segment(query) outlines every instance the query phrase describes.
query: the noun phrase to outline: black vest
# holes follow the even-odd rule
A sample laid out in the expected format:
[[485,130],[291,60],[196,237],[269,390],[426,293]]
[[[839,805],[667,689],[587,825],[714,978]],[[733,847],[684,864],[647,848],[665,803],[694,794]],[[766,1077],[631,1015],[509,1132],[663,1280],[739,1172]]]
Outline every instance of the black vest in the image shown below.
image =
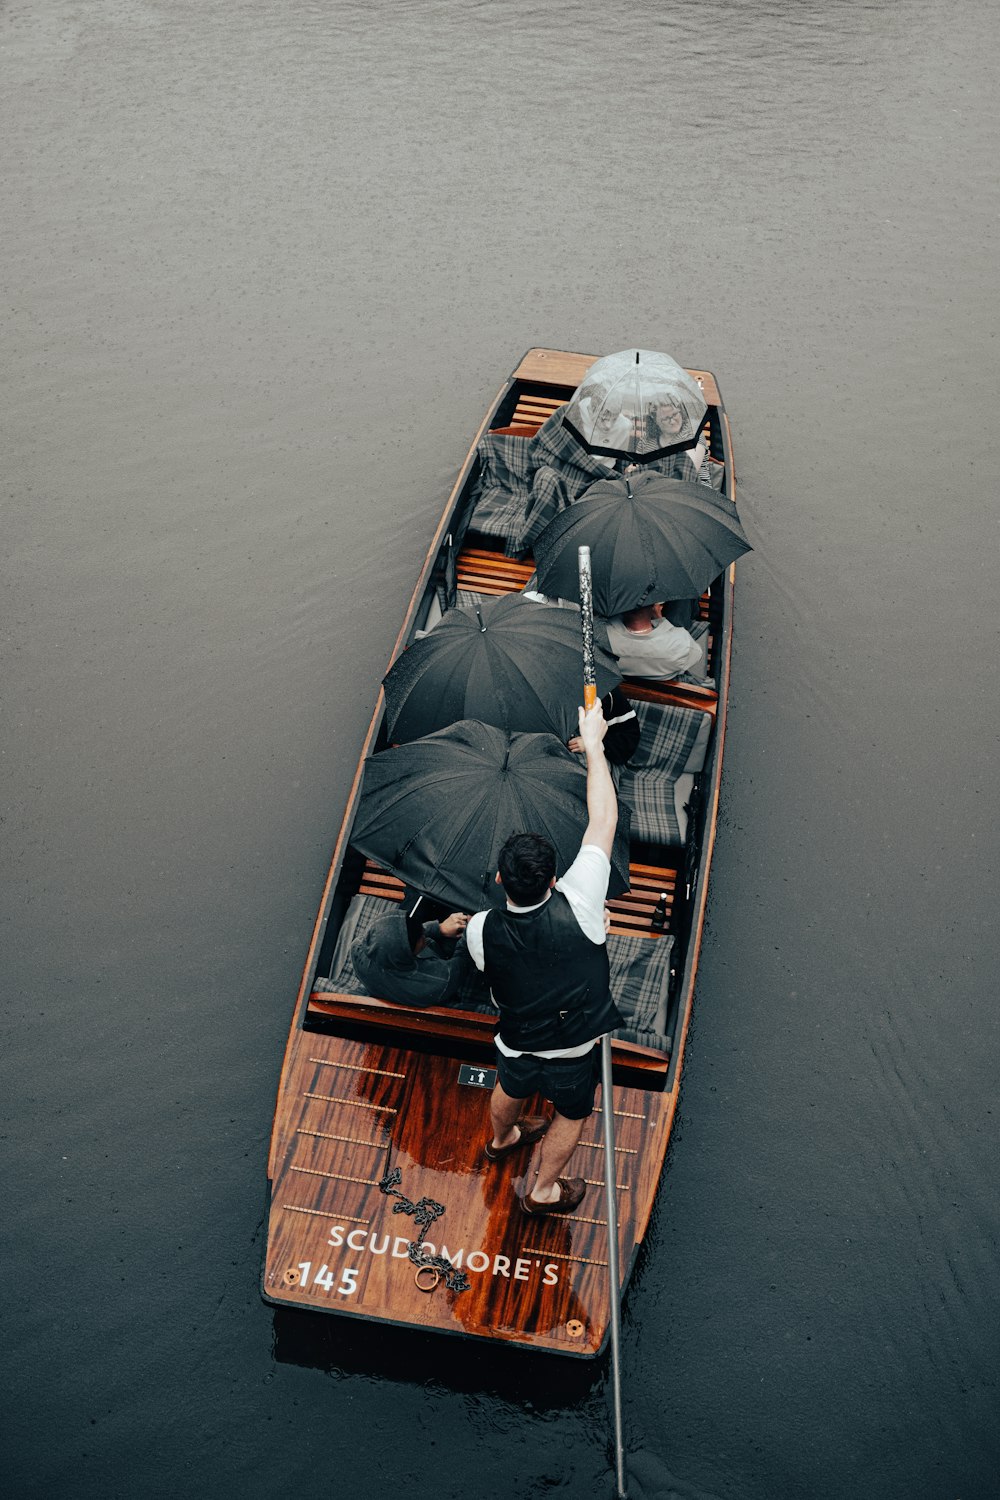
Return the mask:
[[531,912],[490,911],[483,924],[485,975],[500,1012],[499,1033],[504,1043],[514,1051],[534,1052],[577,1047],[625,1024],[610,995],[607,945],[592,942],[581,929],[564,894],[554,889],[548,901]]

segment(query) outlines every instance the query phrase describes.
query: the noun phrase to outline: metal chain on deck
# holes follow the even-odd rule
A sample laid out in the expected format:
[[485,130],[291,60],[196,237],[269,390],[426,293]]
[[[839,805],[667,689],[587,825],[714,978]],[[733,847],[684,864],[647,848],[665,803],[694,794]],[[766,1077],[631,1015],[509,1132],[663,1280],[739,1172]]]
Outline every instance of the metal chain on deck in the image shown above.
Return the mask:
[[408,1256],[419,1272],[423,1270],[432,1270],[443,1275],[447,1287],[452,1291],[459,1292],[469,1289],[471,1284],[465,1272],[455,1268],[447,1257],[430,1254],[422,1248],[426,1232],[430,1225],[446,1211],[445,1206],[425,1196],[415,1203],[396,1190],[402,1176],[401,1169],[397,1167],[387,1172],[378,1185],[383,1194],[397,1198],[398,1202],[393,1205],[392,1212],[412,1215],[420,1230],[419,1236],[408,1244]]

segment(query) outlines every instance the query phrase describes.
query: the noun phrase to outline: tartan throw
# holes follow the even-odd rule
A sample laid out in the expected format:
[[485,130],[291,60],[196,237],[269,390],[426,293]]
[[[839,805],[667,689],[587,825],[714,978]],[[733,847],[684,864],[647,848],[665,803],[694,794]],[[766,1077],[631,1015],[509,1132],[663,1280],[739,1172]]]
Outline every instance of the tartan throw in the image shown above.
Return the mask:
[[[507,555],[516,557],[530,550],[534,539],[556,515],[584,493],[595,481],[611,477],[616,470],[586,451],[563,423],[565,406],[556,409],[532,437],[489,432],[479,444],[480,470],[471,527],[477,533],[503,540]],[[686,451],[643,466],[676,479],[695,480],[720,490],[724,466],[705,461],[697,471]]]
[[631,836],[640,843],[667,846],[680,846],[685,842],[687,830],[687,817],[681,823],[675,807],[674,792],[676,782],[658,770],[625,771],[619,790],[620,799],[631,810]]
[[675,786],[683,774],[705,717],[700,710],[669,704],[656,704],[638,700],[634,705],[641,729],[640,744],[624,771],[619,787],[619,797],[631,808],[631,835],[640,842],[670,846],[683,845],[687,834],[687,815],[679,816],[675,801]]
[[489,596],[484,593],[478,592],[471,590],[459,588],[456,592],[456,607],[471,607],[478,603],[479,604],[483,603]]
[[653,939],[610,933],[607,940],[611,970],[611,991],[627,1025],[612,1034],[618,1038],[656,1046],[664,1051],[664,1037],[674,936],[669,934]]
[[640,741],[628,764],[631,770],[657,770],[664,778],[673,779],[682,774],[703,722],[704,714],[699,710],[672,704],[661,704],[635,700],[633,706],[640,724]]
[[646,1031],[623,1027],[613,1033],[615,1039],[643,1046],[665,1052],[669,1052],[670,1048],[667,1037],[663,1034],[653,1031]]
[[[691,624],[689,631],[695,641],[703,644],[707,660],[709,645],[706,639],[709,629],[709,621],[699,620]],[[688,670],[677,675],[675,681],[691,683],[702,686],[715,686],[715,678],[710,676],[701,676]]]

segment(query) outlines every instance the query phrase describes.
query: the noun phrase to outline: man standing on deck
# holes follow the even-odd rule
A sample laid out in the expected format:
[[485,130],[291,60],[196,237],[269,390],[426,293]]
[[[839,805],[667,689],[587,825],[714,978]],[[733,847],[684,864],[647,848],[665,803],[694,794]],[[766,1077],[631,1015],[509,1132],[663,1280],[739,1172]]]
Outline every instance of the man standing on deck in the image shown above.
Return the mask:
[[[570,1212],[579,1205],[585,1193],[584,1179],[559,1176],[576,1147],[586,1118],[592,1114],[599,1062],[598,1039],[624,1023],[610,995],[604,904],[610,875],[610,857],[618,819],[617,797],[602,745],[607,728],[600,703],[588,711],[580,710],[580,736],[586,756],[588,822],[579,853],[563,878],[555,880],[556,854],[549,841],[533,833],[514,834],[499,851],[497,879],[506,895],[506,911],[477,912],[466,929],[467,951],[485,974],[501,1017],[496,1037],[498,1081],[491,1097],[492,1138],[484,1152],[495,1162],[544,1138],[536,1180],[521,1197],[522,1210],[529,1215]],[[552,1121],[521,1116],[525,1100],[538,1091],[555,1106]]]

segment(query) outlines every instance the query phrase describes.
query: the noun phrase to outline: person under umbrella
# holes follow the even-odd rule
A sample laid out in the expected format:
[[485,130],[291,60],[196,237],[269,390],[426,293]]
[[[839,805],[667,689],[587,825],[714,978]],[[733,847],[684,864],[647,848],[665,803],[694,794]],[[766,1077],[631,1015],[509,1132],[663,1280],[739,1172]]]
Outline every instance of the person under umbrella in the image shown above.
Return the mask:
[[[556,851],[559,867],[566,869],[577,852],[587,801],[587,772],[553,734],[509,733],[484,723],[466,720],[411,742],[381,750],[366,761],[361,797],[351,834],[353,847],[450,912],[474,911],[488,904],[496,889],[494,882],[499,850],[512,829],[528,826],[545,838]],[[612,853],[611,895],[621,895],[629,886],[629,811],[622,807]]]
[[[556,851],[547,840],[527,830],[510,836],[499,852],[497,878],[505,897],[505,910],[477,911],[465,929],[469,955],[484,973],[501,1016],[496,1036],[498,1079],[489,1103],[493,1135],[483,1148],[488,1161],[498,1163],[541,1140],[538,1170],[520,1200],[522,1212],[530,1216],[573,1212],[583,1199],[587,1185],[582,1178],[561,1176],[580,1139],[584,1122],[593,1112],[600,1036],[624,1024],[611,995],[604,906],[618,818],[616,793],[603,748],[606,725],[599,701],[589,711],[579,710],[579,732],[587,757],[587,823],[578,853],[564,876],[556,880]],[[551,1121],[523,1115],[525,1102],[538,1091],[555,1109]]]
[[[697,381],[670,356],[656,351],[628,350],[599,358],[591,365],[564,411],[563,422],[588,453],[634,464],[648,464],[698,447],[708,407]],[[694,467],[700,467],[704,448]]]
[[710,462],[702,435],[707,406],[697,381],[669,356],[651,351],[627,350],[594,361],[570,401],[553,412],[533,436],[512,428],[486,432],[478,447],[480,467],[472,529],[503,541],[508,555],[520,556],[532,548],[537,535],[559,512],[577,499],[612,466],[641,464],[670,477],[717,490],[723,479],[723,465]]
[[[411,741],[465,719],[474,719],[514,733],[552,732],[565,743],[576,731],[576,682],[579,653],[580,620],[579,609],[551,609],[524,594],[515,593],[448,611],[430,632],[403,651],[384,678],[387,735],[394,744]],[[596,633],[595,652],[599,693],[608,693],[621,681],[602,625]]]
[[606,619],[657,601],[697,598],[727,566],[751,548],[731,499],[704,486],[669,479],[652,471],[597,482],[578,501],[557,516],[536,539],[537,588],[546,595],[579,600],[577,548],[584,543],[592,549],[594,610]]
[[686,671],[696,676],[703,674],[705,667],[704,643],[694,638],[688,629],[673,623],[666,617],[664,601],[631,610],[607,622],[608,637],[623,674],[629,677],[662,680],[671,679]]
[[[621,766],[628,762],[638,746],[641,736],[641,728],[635,711],[630,701],[620,687],[616,687],[600,700],[607,727],[603,748],[606,759],[613,766]],[[578,733],[568,739],[568,748],[576,754],[586,753],[584,744]]]
[[371,995],[395,1003],[423,1007],[449,1004],[455,997],[460,985],[467,956],[461,939],[469,919],[465,913],[453,913],[441,921],[422,922],[399,907],[374,922],[351,948],[351,960],[355,973]]

